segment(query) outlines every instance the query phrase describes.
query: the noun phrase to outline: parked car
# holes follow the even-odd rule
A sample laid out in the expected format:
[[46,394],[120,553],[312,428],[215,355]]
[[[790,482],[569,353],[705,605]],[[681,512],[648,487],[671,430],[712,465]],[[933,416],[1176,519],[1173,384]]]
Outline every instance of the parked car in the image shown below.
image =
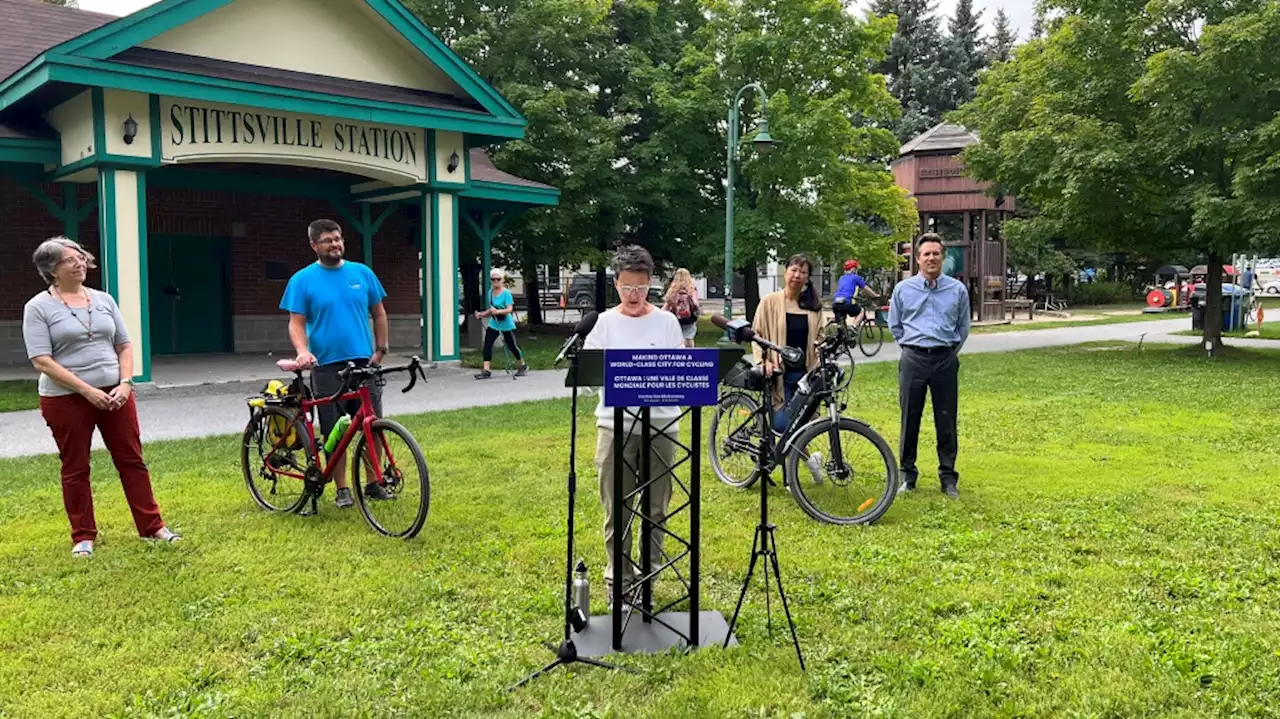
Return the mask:
[[[595,307],[595,299],[596,279],[595,275],[580,274],[574,276],[566,293],[566,303],[569,308],[575,308],[581,310],[589,310]],[[647,295],[650,303],[661,306],[665,293],[665,286],[655,277],[651,282]],[[606,305],[611,307],[619,303],[611,281],[606,288]]]
[[1273,296],[1280,295],[1280,279],[1276,279],[1263,283],[1259,284],[1257,288],[1259,292],[1266,295]]

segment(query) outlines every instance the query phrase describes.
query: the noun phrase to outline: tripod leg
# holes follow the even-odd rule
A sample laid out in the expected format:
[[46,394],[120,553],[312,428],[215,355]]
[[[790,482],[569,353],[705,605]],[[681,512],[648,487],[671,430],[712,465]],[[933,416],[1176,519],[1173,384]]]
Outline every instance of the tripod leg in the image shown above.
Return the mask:
[[[772,620],[771,597],[771,588],[769,579],[770,567],[770,559],[774,559],[771,552],[768,539],[763,542],[765,546],[762,550],[762,554],[766,556],[766,561],[762,562],[763,569],[766,600],[766,620],[767,634],[772,640]],[[776,562],[775,564],[775,577],[776,575]],[[768,537],[772,537],[771,531]]]
[[538,670],[527,676],[514,685],[509,688],[510,692],[524,685],[560,665],[564,663],[562,659],[557,658],[543,668]]
[[749,587],[751,578],[757,561],[759,557],[758,549],[760,548],[760,533],[757,529],[753,542],[752,554],[748,569],[732,619],[729,625],[723,647],[727,648],[744,602],[746,593]]
[[774,569],[775,579],[776,579],[782,603],[802,671],[806,670],[794,622],[789,611],[789,605],[783,588],[776,550],[776,540],[773,540],[771,534],[771,541],[772,549],[770,556]]

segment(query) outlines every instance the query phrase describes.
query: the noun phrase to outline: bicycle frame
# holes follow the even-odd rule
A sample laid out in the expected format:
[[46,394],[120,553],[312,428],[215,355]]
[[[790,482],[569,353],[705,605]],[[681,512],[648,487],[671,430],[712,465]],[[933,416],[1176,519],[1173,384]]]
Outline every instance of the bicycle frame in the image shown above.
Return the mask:
[[[382,465],[379,456],[379,450],[372,438],[372,422],[378,418],[372,408],[372,398],[367,382],[373,381],[385,384],[385,374],[408,370],[411,378],[410,384],[402,392],[409,392],[416,383],[419,376],[425,377],[415,356],[411,364],[402,367],[383,369],[363,379],[354,390],[346,390],[351,374],[357,370],[352,363],[340,374],[343,384],[342,389],[333,395],[321,398],[307,398],[304,390],[306,386],[300,369],[293,369],[292,394],[302,400],[263,404],[283,405],[298,409],[300,415],[309,418],[304,423],[308,443],[320,464],[320,478],[322,482],[331,481],[334,472],[345,460],[345,453],[358,432],[363,432],[368,441],[369,461],[371,472],[370,481],[385,484],[382,474],[375,469]],[[320,447],[311,418],[313,408],[336,403],[343,403],[357,399],[360,404],[355,416],[338,441],[333,452],[325,460],[318,460]],[[273,471],[280,475],[308,481],[307,473],[298,474],[272,467]],[[286,432],[271,450],[278,450],[287,437]],[[390,458],[390,449],[386,448],[386,455]]]
[[[372,409],[372,398],[368,387],[362,384],[355,391],[344,393],[339,396],[313,400],[302,400],[302,413],[309,415],[310,409],[330,404],[358,399],[360,403],[358,411],[338,441],[333,452],[328,454],[321,470],[321,476],[326,481],[331,480],[333,472],[346,459],[345,454],[358,432],[363,432],[366,438],[370,438],[367,443],[370,453],[370,461],[373,467],[381,466],[376,445],[372,438],[372,422],[377,418]],[[319,455],[319,449],[313,423],[306,422],[308,440]],[[369,479],[382,484],[382,477],[378,476]]]

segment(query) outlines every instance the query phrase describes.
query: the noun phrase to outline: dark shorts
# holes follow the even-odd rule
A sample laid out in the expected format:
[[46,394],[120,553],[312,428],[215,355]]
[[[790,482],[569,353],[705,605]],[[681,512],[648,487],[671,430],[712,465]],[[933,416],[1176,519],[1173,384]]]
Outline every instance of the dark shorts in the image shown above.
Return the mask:
[[[342,383],[338,375],[339,371],[346,367],[347,362],[343,361],[314,367],[311,372],[311,388],[316,399],[330,396],[337,392]],[[357,399],[344,402],[337,402],[317,407],[322,432],[317,439],[321,445],[342,414],[354,417],[359,409],[360,403]],[[381,387],[372,381],[368,383],[374,410],[377,416],[382,417],[382,398]],[[368,366],[369,362],[367,358],[351,360],[358,367]]]

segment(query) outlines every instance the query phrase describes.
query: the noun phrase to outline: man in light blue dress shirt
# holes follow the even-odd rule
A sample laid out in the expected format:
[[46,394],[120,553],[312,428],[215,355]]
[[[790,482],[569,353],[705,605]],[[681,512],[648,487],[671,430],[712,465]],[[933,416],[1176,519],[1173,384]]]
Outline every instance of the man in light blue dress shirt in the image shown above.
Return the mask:
[[958,446],[957,427],[959,350],[970,335],[970,296],[963,283],[941,273],[944,250],[942,238],[935,233],[925,233],[915,241],[919,273],[895,286],[890,304],[889,328],[901,350],[899,365],[899,400],[901,412],[900,459],[902,482],[899,491],[914,491],[918,474],[916,463],[919,433],[926,395],[932,395],[941,487],[946,496],[958,498],[958,474],[955,469]]

